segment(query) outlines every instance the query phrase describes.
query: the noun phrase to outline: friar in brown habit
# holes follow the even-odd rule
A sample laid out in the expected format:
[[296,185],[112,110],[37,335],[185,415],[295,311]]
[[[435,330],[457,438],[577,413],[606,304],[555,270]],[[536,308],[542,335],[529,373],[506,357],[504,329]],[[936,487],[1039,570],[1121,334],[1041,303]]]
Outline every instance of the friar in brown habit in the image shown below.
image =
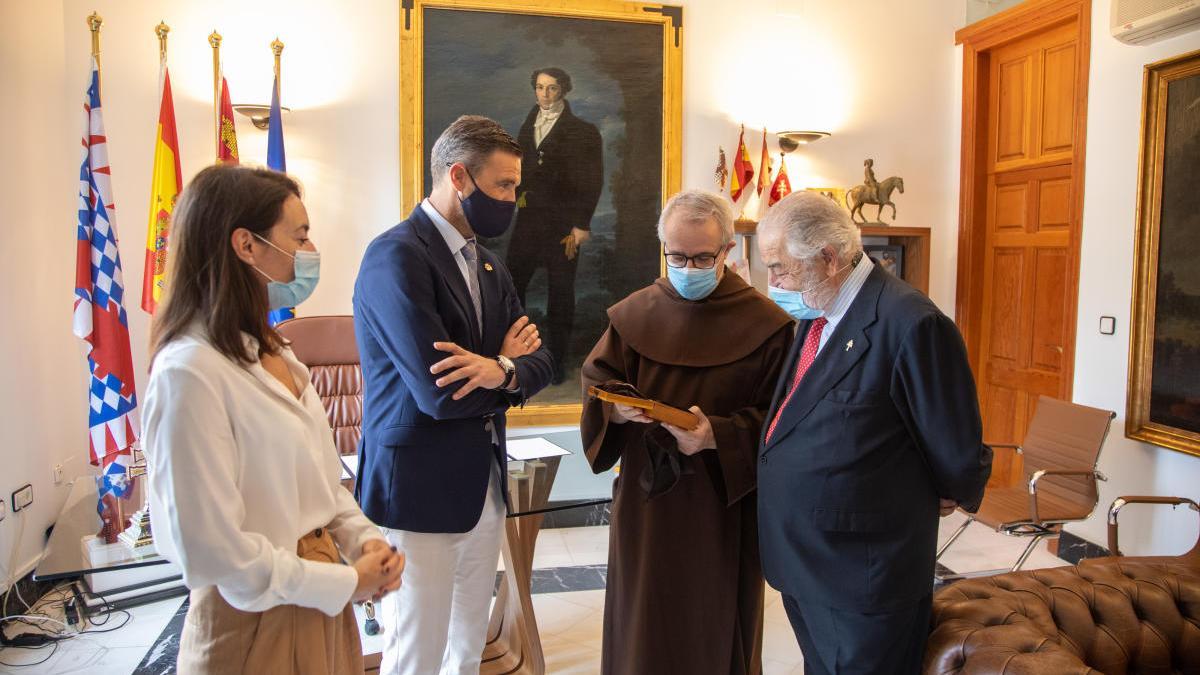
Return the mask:
[[[581,425],[584,449],[594,471],[602,472],[622,462],[614,489],[603,635],[602,672],[608,675],[740,675],[760,673],[764,584],[758,549],[755,488],[757,447],[762,423],[794,332],[791,318],[724,265],[733,239],[732,209],[724,197],[696,190],[677,194],[664,209],[660,225],[669,274],[608,309],[610,325],[581,367],[585,401]],[[644,396],[697,414],[701,424],[692,431],[654,422],[633,408],[585,397],[589,385]]]

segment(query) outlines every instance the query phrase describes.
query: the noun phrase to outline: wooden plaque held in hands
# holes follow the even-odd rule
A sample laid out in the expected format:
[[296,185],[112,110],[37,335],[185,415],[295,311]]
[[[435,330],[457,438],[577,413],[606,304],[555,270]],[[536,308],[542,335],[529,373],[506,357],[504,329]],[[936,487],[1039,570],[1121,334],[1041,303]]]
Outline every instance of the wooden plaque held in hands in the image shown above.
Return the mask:
[[590,386],[587,393],[590,397],[613,403],[620,404],[639,409],[649,418],[691,431],[698,426],[699,420],[694,414],[653,400],[609,392],[594,386]]

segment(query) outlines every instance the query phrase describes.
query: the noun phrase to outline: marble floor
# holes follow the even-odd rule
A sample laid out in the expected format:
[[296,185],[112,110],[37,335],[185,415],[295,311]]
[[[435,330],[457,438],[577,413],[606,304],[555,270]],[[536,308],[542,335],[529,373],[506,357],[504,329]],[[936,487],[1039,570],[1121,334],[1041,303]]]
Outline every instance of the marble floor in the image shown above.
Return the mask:
[[[542,591],[533,597],[549,673],[583,675],[599,672],[604,591],[595,588],[594,575],[577,574],[579,568],[602,569],[607,560],[608,526],[544,529],[539,537],[534,566],[543,572]],[[0,660],[8,664],[31,664],[46,658],[43,664],[22,666],[0,665],[0,673],[60,674],[75,673],[128,675],[134,672],[164,674],[173,672],[173,653],[164,647],[164,633],[183,602],[182,598],[164,601],[132,609],[127,624],[123,616],[114,614],[107,625],[91,627],[97,631],[121,626],[112,632],[83,635],[60,643],[57,651],[8,649],[0,650]],[[959,572],[1006,567],[1016,560],[1026,541],[1001,535],[977,524],[971,527],[941,560],[948,568]],[[765,607],[764,672],[768,675],[803,672],[802,657],[790,630],[778,593],[768,587]],[[1031,569],[1068,564],[1045,550],[1043,545],[1034,552],[1024,568]],[[960,513],[943,519],[940,536],[944,541],[963,520]],[[367,637],[363,644],[367,651],[378,650],[379,637]],[[573,579],[585,577],[593,582],[577,584]],[[589,590],[558,590],[582,586]]]

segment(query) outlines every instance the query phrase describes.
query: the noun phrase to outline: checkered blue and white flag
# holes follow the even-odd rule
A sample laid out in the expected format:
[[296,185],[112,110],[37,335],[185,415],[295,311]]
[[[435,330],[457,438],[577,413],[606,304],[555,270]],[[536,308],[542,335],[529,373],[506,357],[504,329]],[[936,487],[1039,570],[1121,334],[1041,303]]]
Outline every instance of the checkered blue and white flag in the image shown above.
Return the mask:
[[[101,106],[98,63],[93,56],[88,90],[84,102],[86,128],[82,140],[82,157],[78,203],[77,259],[73,326],[75,335],[87,342],[87,355],[91,378],[89,396],[90,460],[93,465],[103,466],[107,475],[110,465],[124,466],[125,461],[117,462],[119,457],[129,454],[140,432],[127,314],[124,304],[125,291],[114,219],[115,215]],[[118,482],[103,480],[101,490],[124,496]]]

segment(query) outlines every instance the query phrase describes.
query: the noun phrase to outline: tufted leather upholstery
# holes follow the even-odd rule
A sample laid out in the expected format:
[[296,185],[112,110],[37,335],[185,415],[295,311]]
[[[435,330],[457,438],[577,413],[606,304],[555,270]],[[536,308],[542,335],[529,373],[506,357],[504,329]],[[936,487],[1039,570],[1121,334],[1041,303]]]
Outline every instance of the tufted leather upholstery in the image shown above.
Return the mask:
[[362,412],[362,378],[352,316],[306,317],[283,322],[277,326],[277,331],[289,342],[297,358],[309,368],[312,381],[325,406],[338,451],[342,455],[357,455],[361,434]]
[[957,582],[936,593],[933,603],[932,631],[927,646],[924,668],[925,674],[998,673],[1013,675],[1103,673],[1107,675],[1167,673],[1200,674],[1200,557],[1198,548],[1180,557],[1114,557],[1085,560],[1078,566],[1025,571]]

